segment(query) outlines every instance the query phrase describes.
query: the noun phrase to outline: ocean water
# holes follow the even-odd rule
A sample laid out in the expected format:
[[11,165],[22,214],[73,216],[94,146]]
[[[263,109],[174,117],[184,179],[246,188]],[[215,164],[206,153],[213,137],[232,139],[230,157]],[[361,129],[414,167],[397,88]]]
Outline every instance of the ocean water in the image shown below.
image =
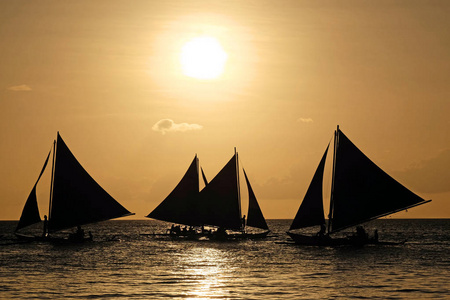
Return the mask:
[[348,299],[450,299],[450,219],[438,220],[406,220],[384,219],[370,222],[366,227],[370,231],[377,227],[381,240],[399,241],[407,239],[405,245],[385,246],[380,245],[329,247],[300,246],[284,243],[289,239],[285,233],[290,224],[291,220],[267,220],[273,232],[267,239],[256,241],[194,241],[174,240],[143,235],[165,229],[166,224],[154,220],[131,221],[123,220],[109,221],[85,227],[85,231],[92,230],[95,242],[81,244],[17,243],[12,234],[16,222],[0,222],[0,284],[0,299],[95,299],[99,298],[146,299],[331,299],[339,298]]

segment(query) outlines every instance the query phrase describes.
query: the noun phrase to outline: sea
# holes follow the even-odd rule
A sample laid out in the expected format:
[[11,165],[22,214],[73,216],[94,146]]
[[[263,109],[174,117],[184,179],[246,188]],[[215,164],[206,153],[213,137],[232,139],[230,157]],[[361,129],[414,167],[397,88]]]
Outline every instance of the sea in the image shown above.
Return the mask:
[[399,245],[380,245],[325,247],[293,245],[286,234],[292,220],[267,220],[272,233],[264,240],[219,241],[202,241],[179,240],[151,235],[165,230],[169,224],[153,220],[112,220],[84,227],[85,231],[92,231],[95,241],[77,244],[38,242],[21,243],[12,235],[17,221],[0,221],[0,299],[7,299],[450,299],[450,219],[379,219],[365,225],[367,232],[378,229],[380,241],[407,241]]

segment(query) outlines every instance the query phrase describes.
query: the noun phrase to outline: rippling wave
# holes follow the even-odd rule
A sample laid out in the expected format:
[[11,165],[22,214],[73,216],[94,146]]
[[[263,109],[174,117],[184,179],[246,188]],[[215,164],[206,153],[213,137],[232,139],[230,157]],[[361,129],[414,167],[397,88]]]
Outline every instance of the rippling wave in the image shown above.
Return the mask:
[[227,242],[174,240],[143,235],[165,229],[166,224],[156,221],[108,221],[85,228],[94,232],[94,242],[90,243],[70,245],[43,243],[17,243],[12,234],[16,222],[0,222],[0,231],[3,236],[0,245],[0,299],[60,299],[64,298],[81,299],[113,298],[134,299],[176,298],[183,299],[296,299],[365,298],[398,299],[449,298],[450,258],[450,220],[404,220],[382,219],[367,224],[368,231],[378,228],[381,240],[408,240],[407,244],[394,246],[336,247],[309,247],[286,244],[287,236],[285,232],[290,224],[290,220],[268,220],[272,232],[268,239],[257,241],[233,241]]

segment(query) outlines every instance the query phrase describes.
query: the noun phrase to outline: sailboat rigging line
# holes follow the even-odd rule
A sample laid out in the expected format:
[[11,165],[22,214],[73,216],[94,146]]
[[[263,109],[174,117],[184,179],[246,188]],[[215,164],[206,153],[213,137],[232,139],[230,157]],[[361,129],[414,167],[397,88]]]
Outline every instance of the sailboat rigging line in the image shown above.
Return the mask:
[[343,230],[360,224],[366,222],[380,218],[399,212],[405,210],[424,204],[425,204],[432,201],[433,200],[426,200],[426,201],[413,204],[407,207],[404,207],[396,210],[368,218],[353,224],[340,228],[336,230],[331,231],[330,233],[335,233]]
[[333,217],[334,201],[334,191],[335,177],[336,157],[337,150],[339,142],[338,138],[339,136],[339,125],[337,125],[337,130],[335,131],[334,142],[333,160],[332,169],[332,181],[331,186],[330,201],[330,205],[328,217],[328,234],[329,232],[330,234]]
[[53,193],[53,186],[54,176],[55,166],[56,140],[54,140],[53,147],[52,167],[51,178],[50,189],[49,204],[48,219],[49,221],[51,216],[51,212]]

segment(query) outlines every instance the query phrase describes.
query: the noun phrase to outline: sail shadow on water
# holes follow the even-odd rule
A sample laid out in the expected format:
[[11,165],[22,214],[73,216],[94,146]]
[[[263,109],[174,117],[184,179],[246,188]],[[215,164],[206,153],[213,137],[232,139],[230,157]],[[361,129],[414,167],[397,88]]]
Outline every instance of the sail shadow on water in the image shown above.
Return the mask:
[[[325,223],[323,200],[323,183],[325,163],[329,147],[328,145],[298,211],[287,233],[293,239],[296,244],[309,245],[323,245],[327,246],[340,245],[389,244],[396,244],[396,242],[379,242],[377,230],[370,239],[361,224],[366,222],[423,204],[430,202],[423,199],[412,192],[394,179],[375,164],[345,136],[338,126],[334,136],[334,140],[330,202],[327,227]],[[298,229],[309,228],[313,226],[320,226],[320,231],[315,235],[299,234]],[[336,237],[336,233],[356,225],[356,234],[344,237]]]
[[[262,238],[267,236],[269,230],[247,176],[244,170],[249,196],[249,210],[247,219],[241,215],[241,200],[238,155],[236,151],[233,156],[217,175],[208,183],[203,171],[199,166],[199,161],[196,155],[184,176],[175,188],[147,217],[173,223],[172,227],[164,233],[152,234],[158,236],[168,236],[176,238],[197,239],[222,239],[226,240],[233,239]],[[200,192],[199,185],[199,169],[201,171],[205,186]],[[247,226],[262,229],[258,232],[251,232],[247,230]]]
[[[18,238],[31,240],[52,241],[66,241],[79,242],[92,239],[91,232],[87,238],[84,235],[84,231],[80,226],[130,215],[133,215],[103,189],[87,172],[76,159],[63,140],[58,131],[57,138],[53,144],[53,156],[51,162],[51,180],[48,221],[47,214],[44,218],[43,230],[42,235],[38,236],[28,235],[20,232],[26,227],[41,222],[36,193],[36,188],[48,163],[50,157],[49,153],[39,176],[26,202],[15,233]],[[63,238],[53,236],[57,231],[77,227],[77,232],[70,235],[68,240]]]

